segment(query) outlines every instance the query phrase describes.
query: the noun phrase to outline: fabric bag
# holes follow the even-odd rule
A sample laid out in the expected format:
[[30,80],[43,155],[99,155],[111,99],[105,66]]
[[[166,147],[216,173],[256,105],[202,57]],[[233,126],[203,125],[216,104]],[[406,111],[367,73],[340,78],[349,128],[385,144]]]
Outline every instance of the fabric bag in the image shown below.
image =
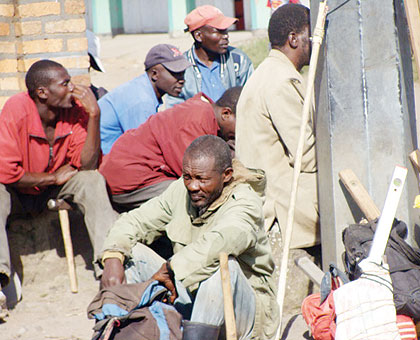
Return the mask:
[[98,293],[88,307],[88,318],[95,319],[94,334],[91,340],[182,340],[182,335],[181,326],[182,318],[181,314],[177,312],[173,306],[162,302],[167,296],[167,289],[154,280],[150,280],[143,283],[118,285],[103,289]]
[[[390,272],[392,282],[395,306],[398,314],[408,315],[416,321],[420,320],[420,251],[412,248],[404,239],[407,234],[407,228],[404,222],[394,220],[393,225],[385,253]],[[359,262],[368,256],[377,222],[377,220],[367,224],[353,224],[343,230],[343,242],[345,246],[345,250],[343,261],[350,279],[354,280],[360,277]]]

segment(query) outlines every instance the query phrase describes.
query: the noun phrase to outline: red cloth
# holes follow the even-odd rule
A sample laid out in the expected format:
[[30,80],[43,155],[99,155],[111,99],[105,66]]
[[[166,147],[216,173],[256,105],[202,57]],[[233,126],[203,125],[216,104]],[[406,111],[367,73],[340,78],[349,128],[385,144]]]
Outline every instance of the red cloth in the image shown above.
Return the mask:
[[[310,295],[305,298],[302,304],[302,315],[308,325],[310,326],[312,338],[316,340],[334,340],[336,329],[336,318],[333,295],[331,292],[325,301],[320,306],[320,293],[316,293]],[[401,339],[410,340],[417,340],[416,327],[411,317],[403,315],[396,315],[396,324],[401,337]]]
[[310,327],[313,339],[318,340],[333,340],[335,337],[336,325],[335,320],[336,316],[335,312],[333,294],[331,292],[325,301],[320,306],[320,293],[311,294],[305,298],[302,304],[302,315],[306,322]]
[[404,315],[397,315],[397,327],[399,331],[401,339],[406,340],[417,340],[416,326],[415,325],[412,318],[408,316]]
[[[36,105],[27,93],[20,93],[13,96],[6,102],[0,115],[0,183],[9,184],[17,182],[27,172],[35,173],[54,172],[63,165],[68,164],[80,169],[80,156],[86,137],[88,116],[82,107],[77,106],[70,109],[63,109],[58,118],[55,131],[55,138],[52,149],[52,156],[50,160],[50,149]],[[21,189],[21,193],[38,194],[43,190],[37,187],[25,189]]]
[[[167,180],[176,179],[182,175],[182,160],[184,152],[191,142],[198,137],[206,134],[217,135],[218,127],[210,99],[202,93],[198,94],[186,101],[169,109],[151,116],[148,120],[137,128],[126,131],[114,144],[109,154],[105,156],[99,171],[104,175],[113,195],[132,191]],[[203,101],[202,97],[206,98],[208,102]]]

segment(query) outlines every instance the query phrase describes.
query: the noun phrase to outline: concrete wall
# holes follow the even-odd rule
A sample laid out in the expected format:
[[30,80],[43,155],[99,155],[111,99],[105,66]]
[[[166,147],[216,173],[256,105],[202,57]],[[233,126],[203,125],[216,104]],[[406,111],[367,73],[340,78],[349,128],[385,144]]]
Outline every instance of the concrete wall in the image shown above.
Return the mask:
[[246,30],[256,30],[267,29],[271,13],[270,8],[266,7],[267,2],[260,0],[250,0],[245,2],[244,8],[245,10],[245,26]]

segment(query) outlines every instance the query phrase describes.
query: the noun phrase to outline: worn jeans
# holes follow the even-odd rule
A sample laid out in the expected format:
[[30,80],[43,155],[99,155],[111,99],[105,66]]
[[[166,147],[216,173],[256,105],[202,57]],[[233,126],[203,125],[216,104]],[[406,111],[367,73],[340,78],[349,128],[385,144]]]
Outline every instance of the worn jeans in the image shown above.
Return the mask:
[[80,171],[62,186],[51,186],[44,192],[39,195],[28,195],[19,193],[19,191],[9,186],[0,184],[0,283],[3,287],[8,283],[10,274],[10,255],[6,227],[8,218],[16,214],[35,212],[39,212],[46,208],[46,204],[49,198],[60,198],[75,203],[83,214],[89,237],[93,247],[94,259],[96,259],[99,255],[108,230],[117,218],[118,214],[112,209],[107,192],[104,177],[97,171]]
[[[221,326],[224,322],[224,312],[223,295],[221,281],[220,268],[210,277],[201,283],[194,297],[191,294],[179,281],[176,281],[176,287],[179,296],[174,305],[177,310],[183,315],[184,319],[188,319],[193,322],[198,322],[212,325]],[[229,257],[228,263],[231,281],[234,308],[238,338],[241,339],[250,339],[255,317],[256,304],[254,292],[235,258]],[[137,283],[147,281],[161,267],[165,260],[148,247],[138,243],[132,250],[132,259],[128,262],[125,272],[127,283]]]

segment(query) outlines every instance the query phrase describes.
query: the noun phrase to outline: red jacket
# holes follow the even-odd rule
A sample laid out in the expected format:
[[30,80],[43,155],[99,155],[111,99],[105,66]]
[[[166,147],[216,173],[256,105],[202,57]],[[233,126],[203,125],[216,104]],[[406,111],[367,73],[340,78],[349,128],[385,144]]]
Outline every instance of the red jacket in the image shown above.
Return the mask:
[[151,116],[148,120],[137,128],[129,130],[119,137],[111,149],[110,153],[106,155],[99,170],[105,178],[113,194],[120,194],[128,192],[167,180],[176,179],[182,175],[182,161],[184,152],[193,140],[200,136],[208,134],[216,135],[219,129],[210,99],[202,93],[198,94],[182,103],[164,111]]
[[[6,102],[0,115],[0,183],[9,184],[17,182],[26,172],[37,173],[52,173],[66,163],[80,169],[80,156],[86,137],[88,116],[82,107],[77,106],[70,109],[63,109],[58,118],[55,131],[55,138],[51,150],[45,134],[37,108],[34,102],[27,93],[20,93],[13,96]],[[43,190],[35,186],[35,188],[21,189],[23,193],[38,194]]]

